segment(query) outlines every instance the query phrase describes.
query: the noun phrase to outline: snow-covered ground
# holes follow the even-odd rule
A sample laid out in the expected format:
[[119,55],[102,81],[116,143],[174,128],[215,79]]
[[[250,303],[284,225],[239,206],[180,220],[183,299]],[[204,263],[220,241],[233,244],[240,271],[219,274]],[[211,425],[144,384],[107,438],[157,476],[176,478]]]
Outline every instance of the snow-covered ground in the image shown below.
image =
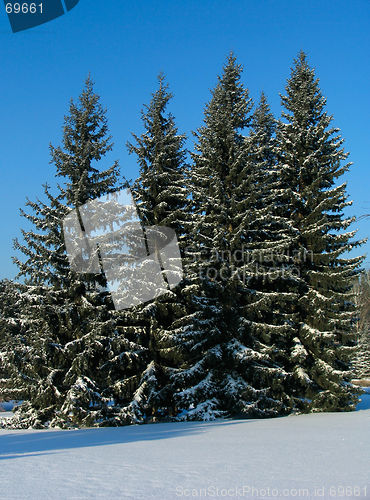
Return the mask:
[[230,420],[211,422],[166,423],[117,428],[85,429],[68,431],[56,430],[0,430],[0,499],[16,500],[149,499],[165,500],[183,498],[270,498],[342,499],[370,498],[370,393],[363,396],[357,412],[301,415],[262,420]]

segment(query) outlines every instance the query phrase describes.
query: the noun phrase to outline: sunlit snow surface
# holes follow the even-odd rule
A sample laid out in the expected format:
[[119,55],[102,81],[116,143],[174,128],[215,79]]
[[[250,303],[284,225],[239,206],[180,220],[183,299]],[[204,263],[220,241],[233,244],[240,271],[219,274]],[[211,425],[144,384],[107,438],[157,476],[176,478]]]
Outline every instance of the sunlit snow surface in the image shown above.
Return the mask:
[[370,498],[370,394],[363,396],[357,412],[301,415],[262,420],[230,420],[205,423],[197,422],[151,424],[131,427],[87,429],[67,431],[57,430],[0,430],[0,499],[40,500],[121,499],[233,498],[326,498]]

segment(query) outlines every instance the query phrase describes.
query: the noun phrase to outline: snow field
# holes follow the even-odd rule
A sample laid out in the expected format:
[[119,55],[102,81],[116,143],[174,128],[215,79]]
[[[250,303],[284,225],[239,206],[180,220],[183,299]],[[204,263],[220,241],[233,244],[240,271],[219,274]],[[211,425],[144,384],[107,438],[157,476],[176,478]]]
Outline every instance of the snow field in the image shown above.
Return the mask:
[[370,498],[370,409],[361,411],[341,413],[321,413],[262,420],[228,420],[212,422],[189,422],[156,424],[130,427],[82,429],[73,431],[55,430],[0,430],[0,498],[26,500],[148,499],[167,500],[181,498],[345,498]]

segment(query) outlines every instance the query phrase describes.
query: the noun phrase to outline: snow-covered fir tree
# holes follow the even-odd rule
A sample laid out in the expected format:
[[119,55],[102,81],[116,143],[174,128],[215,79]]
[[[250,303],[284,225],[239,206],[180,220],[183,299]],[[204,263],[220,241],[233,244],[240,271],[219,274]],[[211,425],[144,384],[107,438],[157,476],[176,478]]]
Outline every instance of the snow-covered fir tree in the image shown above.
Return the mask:
[[[258,119],[255,115],[256,130],[254,139],[242,134],[252,123],[251,109],[253,105],[247,90],[240,81],[242,69],[232,53],[228,58],[222,74],[205,109],[204,125],[194,134],[197,140],[191,171],[192,204],[189,237],[187,277],[189,283],[187,289],[192,297],[192,308],[188,308],[188,322],[179,334],[185,364],[172,377],[177,405],[185,411],[177,418],[190,419],[212,419],[222,415],[242,414],[252,416],[276,415],[285,410],[281,397],[276,397],[270,389],[273,380],[285,377],[284,368],[275,363],[273,357],[275,348],[270,342],[269,327],[264,323],[262,311],[270,307],[274,299],[256,291],[251,280],[256,272],[254,268],[259,255],[254,249],[266,249],[268,245],[262,235],[264,225],[266,186],[270,166],[267,151],[258,157],[258,149],[264,149],[263,141],[271,141],[273,126],[266,108],[259,110],[266,118],[266,126],[257,125]],[[264,242],[258,247],[252,245],[256,238]],[[258,203],[261,213],[256,207]]]
[[301,51],[296,59],[286,86],[286,95],[281,96],[284,111],[278,125],[277,148],[281,185],[280,201],[275,212],[290,221],[297,233],[291,242],[289,253],[293,258],[297,275],[295,289],[298,296],[293,308],[295,331],[287,346],[290,357],[286,369],[294,374],[294,382],[290,390],[296,401],[297,406],[306,411],[337,411],[353,409],[356,401],[355,391],[350,382],[352,375],[351,354],[355,346],[353,327],[354,304],[352,287],[353,277],[359,273],[363,257],[347,258],[342,255],[362,242],[352,240],[356,231],[344,232],[356,218],[343,218],[343,209],[351,204],[345,191],[347,184],[336,184],[337,179],[347,171],[350,164],[342,164],[348,155],[343,148],[343,139],[338,135],[339,129],[329,126],[333,119],[325,110],[326,100],[323,96],[313,69],[309,66],[306,55]]
[[[144,230],[153,226],[165,226],[175,231],[182,258],[186,244],[186,210],[189,191],[186,185],[186,152],[184,148],[185,134],[179,135],[173,115],[166,111],[172,95],[169,91],[164,75],[160,73],[158,77],[159,86],[142,115],[145,132],[139,136],[133,134],[136,143],[128,143],[129,152],[136,154],[140,168],[140,175],[132,187],[132,192]],[[167,285],[161,296],[150,303],[137,307],[130,314],[146,322],[146,334],[141,339],[143,350],[132,407],[136,410],[138,418],[144,421],[175,413],[174,403],[168,377],[181,361],[174,333],[180,328],[186,309],[186,301],[182,295],[183,283],[172,289]]]
[[123,318],[118,318],[108,291],[104,274],[100,272],[80,274],[71,269],[66,252],[63,230],[63,220],[72,211],[89,201],[120,188],[120,181],[118,163],[100,173],[96,164],[112,147],[107,125],[106,112],[101,106],[98,95],[94,93],[92,79],[88,77],[85,87],[77,102],[71,101],[69,113],[64,122],[63,147],[51,148],[52,163],[56,165],[57,175],[64,178],[65,186],[58,186],[59,194],[53,197],[48,186],[44,186],[47,201],[26,202],[33,213],[22,212],[23,216],[34,225],[35,230],[23,231],[25,244],[15,241],[15,248],[25,255],[26,260],[14,259],[20,270],[18,277],[25,277],[24,283],[17,283],[20,307],[16,318],[22,330],[7,346],[8,366],[12,366],[12,387],[21,392],[23,403],[7,425],[13,427],[41,427],[46,425],[66,427],[77,425],[116,425],[133,422],[133,414],[118,405],[114,393],[117,382],[126,377],[135,362],[135,339],[140,335],[140,326],[134,327]]

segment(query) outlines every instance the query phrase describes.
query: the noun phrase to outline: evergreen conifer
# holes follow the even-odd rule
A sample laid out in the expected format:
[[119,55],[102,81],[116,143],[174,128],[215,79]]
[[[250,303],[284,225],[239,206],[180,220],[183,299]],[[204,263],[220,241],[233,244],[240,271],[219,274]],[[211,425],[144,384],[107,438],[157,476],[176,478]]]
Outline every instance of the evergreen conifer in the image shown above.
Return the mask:
[[286,87],[286,95],[281,96],[282,104],[285,109],[279,122],[277,136],[277,153],[281,186],[281,202],[277,207],[277,213],[289,220],[296,231],[296,236],[292,238],[289,253],[293,260],[297,275],[295,288],[297,299],[291,311],[294,315],[295,333],[290,339],[287,348],[289,359],[286,367],[294,376],[291,392],[296,398],[296,405],[306,411],[337,411],[353,409],[356,401],[355,390],[350,383],[353,374],[350,360],[355,344],[353,328],[354,302],[352,280],[359,272],[363,257],[347,258],[342,255],[363,242],[351,240],[357,231],[339,232],[348,228],[355,218],[343,218],[343,209],[351,204],[345,192],[346,184],[335,185],[336,180],[348,170],[350,164],[341,164],[348,156],[342,147],[344,140],[338,135],[339,129],[329,126],[333,119],[325,110],[326,100],[322,95],[314,70],[309,66],[306,55],[301,51],[296,60]]
[[[160,73],[158,77],[159,86],[142,116],[145,131],[140,137],[134,134],[135,144],[128,143],[129,152],[136,154],[140,168],[140,175],[132,187],[132,192],[143,227],[164,226],[172,229],[176,234],[181,256],[184,257],[184,250],[186,243],[186,210],[189,191],[186,184],[186,152],[184,148],[185,134],[179,135],[174,118],[171,113],[166,112],[168,103],[173,96],[169,91],[164,75]],[[169,379],[170,375],[180,362],[178,349],[174,332],[179,329],[186,310],[186,301],[182,295],[183,283],[171,289],[167,281],[167,289],[151,303],[138,306],[131,314],[146,323],[146,335],[142,338],[144,354],[134,395],[134,400],[138,418],[143,420],[154,419],[176,413]]]
[[[263,101],[260,111],[267,123],[258,125],[258,116],[254,116],[255,134],[253,138],[242,134],[252,125],[252,100],[240,80],[242,70],[232,53],[228,58],[222,75],[212,93],[212,100],[206,105],[204,124],[194,135],[197,139],[191,172],[192,197],[190,243],[188,250],[188,288],[192,295],[192,308],[189,312],[189,321],[181,333],[184,361],[182,369],[173,375],[177,405],[185,411],[177,418],[192,419],[212,419],[222,415],[266,416],[279,414],[283,409],[283,403],[270,392],[271,378],[284,377],[284,370],[273,361],[274,348],[271,344],[260,312],[271,305],[266,297],[259,296],[253,286],[254,266],[259,254],[254,251],[256,238],[262,238],[262,226],[268,222],[263,216],[266,200],[266,183],[271,175],[267,149],[262,143],[272,141],[273,123]],[[266,244],[259,249],[266,250]]]
[[6,425],[12,427],[29,427],[120,424],[133,421],[130,411],[117,406],[115,391],[116,382],[126,377],[133,362],[133,341],[138,335],[137,331],[123,319],[119,320],[106,285],[104,273],[78,273],[71,269],[66,252],[63,230],[63,219],[73,210],[89,201],[119,188],[119,170],[117,162],[108,170],[100,172],[95,164],[113,148],[108,133],[106,114],[93,90],[93,81],[88,76],[85,88],[76,103],[71,100],[69,116],[65,117],[63,147],[50,147],[52,160],[57,170],[56,175],[66,178],[65,188],[58,185],[59,195],[53,196],[48,185],[44,186],[48,202],[26,202],[34,213],[28,214],[22,211],[22,215],[34,225],[37,230],[23,231],[25,245],[15,241],[15,247],[27,257],[26,262],[14,259],[20,270],[18,277],[24,276],[25,282],[16,284],[22,305],[17,316],[22,331],[7,346],[12,368],[12,385],[22,393],[23,403]]

